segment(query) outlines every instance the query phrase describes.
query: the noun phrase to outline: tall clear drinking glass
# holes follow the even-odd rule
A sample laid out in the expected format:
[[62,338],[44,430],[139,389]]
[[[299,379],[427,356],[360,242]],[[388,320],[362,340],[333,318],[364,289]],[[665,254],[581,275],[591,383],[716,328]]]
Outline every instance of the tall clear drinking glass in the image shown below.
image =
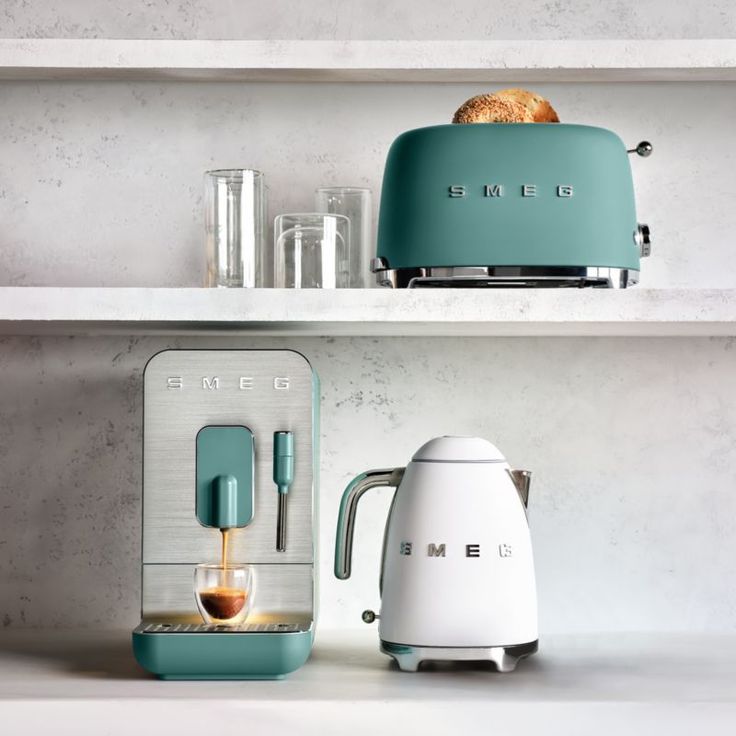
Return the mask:
[[346,216],[318,213],[280,214],[274,221],[274,285],[278,288],[347,288],[350,284],[350,264],[349,260],[350,222]]
[[263,174],[259,171],[248,169],[224,169],[205,172],[205,223],[207,258],[207,274],[206,285],[212,287],[257,287],[262,285],[262,262],[265,246],[265,195]]
[[374,255],[374,244],[371,237],[372,223],[371,189],[356,187],[322,187],[315,190],[315,203],[317,212],[321,212],[346,216],[350,221],[349,266],[349,287],[359,288],[367,285],[369,259]]

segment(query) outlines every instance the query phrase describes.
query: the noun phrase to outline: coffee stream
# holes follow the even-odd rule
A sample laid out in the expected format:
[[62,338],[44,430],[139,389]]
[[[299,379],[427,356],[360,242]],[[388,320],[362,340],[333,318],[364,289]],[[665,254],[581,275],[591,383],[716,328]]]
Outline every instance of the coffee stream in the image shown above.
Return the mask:
[[222,535],[221,556],[221,564],[223,569],[227,569],[228,548],[229,536],[230,530],[225,528],[220,530]]

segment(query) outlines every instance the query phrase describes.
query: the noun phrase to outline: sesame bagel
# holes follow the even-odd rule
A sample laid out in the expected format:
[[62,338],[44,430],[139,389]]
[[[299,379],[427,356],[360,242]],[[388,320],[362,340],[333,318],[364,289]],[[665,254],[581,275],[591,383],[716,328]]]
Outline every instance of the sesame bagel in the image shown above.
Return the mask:
[[557,114],[548,101],[535,93],[523,89],[513,88],[490,94],[478,95],[468,100],[458,109],[453,117],[452,123],[521,123],[544,122],[560,122]]

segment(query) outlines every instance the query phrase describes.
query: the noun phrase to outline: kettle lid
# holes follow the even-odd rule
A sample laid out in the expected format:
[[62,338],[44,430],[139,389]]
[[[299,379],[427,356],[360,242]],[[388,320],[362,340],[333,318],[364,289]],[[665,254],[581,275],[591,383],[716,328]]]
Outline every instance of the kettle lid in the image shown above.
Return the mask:
[[488,441],[479,437],[456,436],[444,436],[427,441],[413,456],[412,461],[467,462],[505,462],[505,458],[498,448]]

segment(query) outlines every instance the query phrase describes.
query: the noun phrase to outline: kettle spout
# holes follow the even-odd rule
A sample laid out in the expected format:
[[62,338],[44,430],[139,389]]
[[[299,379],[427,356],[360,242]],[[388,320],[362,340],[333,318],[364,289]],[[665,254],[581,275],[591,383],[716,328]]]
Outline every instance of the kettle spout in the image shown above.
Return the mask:
[[531,471],[525,470],[508,470],[509,475],[514,483],[525,508],[528,506],[528,502],[529,490],[531,482]]

